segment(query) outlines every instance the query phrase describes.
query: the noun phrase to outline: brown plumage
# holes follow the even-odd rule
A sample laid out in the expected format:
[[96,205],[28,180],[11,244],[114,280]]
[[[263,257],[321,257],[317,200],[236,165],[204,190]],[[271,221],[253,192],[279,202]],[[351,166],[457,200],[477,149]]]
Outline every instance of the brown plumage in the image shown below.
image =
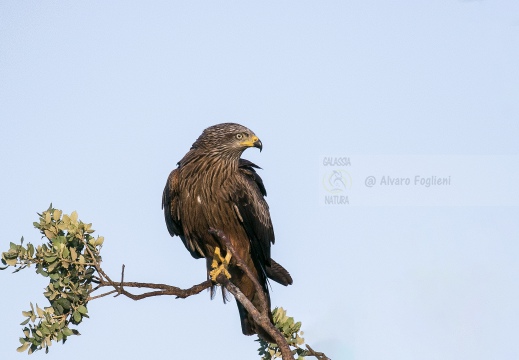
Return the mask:
[[[178,166],[169,176],[163,193],[162,204],[168,230],[171,236],[178,235],[194,258],[206,258],[208,273],[211,269],[212,258],[216,247],[222,249],[225,255],[225,248],[218,237],[209,232],[210,228],[221,230],[230,240],[238,254],[252,271],[262,286],[270,307],[270,302],[267,277],[286,286],[293,283],[289,272],[271,258],[270,248],[274,241],[274,234],[268,206],[264,198],[266,191],[262,180],[255,170],[258,166],[247,160],[240,158],[243,151],[249,147],[256,147],[262,150],[262,143],[252,131],[241,125],[232,123],[225,123],[206,128],[192,146],[189,152],[179,161]],[[232,259],[229,268],[231,280],[257,308],[259,300],[252,282],[234,263]],[[245,335],[251,335],[257,333],[267,341],[273,340],[259,328],[241,304],[237,302],[241,320],[242,330]]]

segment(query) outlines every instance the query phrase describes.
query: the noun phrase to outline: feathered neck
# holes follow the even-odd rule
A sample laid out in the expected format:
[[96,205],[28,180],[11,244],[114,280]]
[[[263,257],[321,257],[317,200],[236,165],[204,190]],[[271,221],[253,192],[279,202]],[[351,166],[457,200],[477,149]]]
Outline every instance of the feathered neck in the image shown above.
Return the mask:
[[237,152],[221,151],[202,148],[196,148],[192,147],[190,151],[178,162],[179,167],[183,167],[190,164],[200,166],[205,166],[209,168],[215,166],[218,168],[227,168],[233,170],[237,170],[239,165],[240,158],[243,151]]

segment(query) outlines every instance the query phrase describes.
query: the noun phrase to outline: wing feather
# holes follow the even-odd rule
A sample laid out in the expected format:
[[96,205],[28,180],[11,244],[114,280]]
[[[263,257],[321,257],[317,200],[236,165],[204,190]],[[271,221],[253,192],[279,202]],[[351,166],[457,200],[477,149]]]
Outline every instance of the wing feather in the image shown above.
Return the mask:
[[167,228],[171,236],[179,235],[186,248],[194,258],[199,258],[203,257],[203,254],[199,248],[188,240],[184,234],[180,213],[179,180],[179,169],[177,168],[171,172],[168,178],[163,192],[162,201],[162,207],[164,211],[164,215]]
[[232,202],[233,200],[237,215],[246,231],[251,244],[251,254],[264,273],[266,267],[270,266],[270,248],[275,239],[268,205],[264,198],[266,191],[261,178],[253,168],[260,168],[248,160],[240,159],[239,167],[242,186],[233,195]]

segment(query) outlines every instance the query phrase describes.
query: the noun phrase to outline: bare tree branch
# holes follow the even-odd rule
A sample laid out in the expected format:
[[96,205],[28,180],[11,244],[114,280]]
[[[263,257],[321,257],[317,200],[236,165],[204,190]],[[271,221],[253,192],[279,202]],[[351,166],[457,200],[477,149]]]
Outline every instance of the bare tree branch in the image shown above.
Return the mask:
[[[109,295],[115,293],[124,295],[134,300],[140,300],[148,297],[168,295],[171,296],[176,296],[176,298],[186,298],[190,296],[195,295],[206,289],[210,288],[212,286],[212,282],[208,280],[193,286],[187,289],[182,289],[171,285],[150,283],[132,282],[120,282],[114,283],[113,281],[101,280],[99,283],[99,288],[109,286],[115,289],[106,293],[90,297],[89,300],[91,300]],[[130,288],[157,289],[157,291],[153,291],[140,294],[132,294],[123,288]]]
[[240,302],[252,316],[258,325],[262,327],[277,343],[281,351],[283,360],[294,360],[292,352],[285,338],[273,324],[267,314],[260,313],[244,294],[233,284],[229,281],[230,280],[221,273],[216,280],[223,285],[231,293],[235,296],[236,300]]

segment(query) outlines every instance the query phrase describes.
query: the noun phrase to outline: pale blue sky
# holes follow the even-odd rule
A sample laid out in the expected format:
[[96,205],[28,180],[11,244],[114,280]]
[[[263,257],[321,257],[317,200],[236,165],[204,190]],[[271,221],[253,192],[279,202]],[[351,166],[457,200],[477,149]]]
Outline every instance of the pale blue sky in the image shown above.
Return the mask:
[[[222,122],[238,122],[254,130],[264,144],[263,152],[248,149],[243,156],[261,165],[276,235],[273,257],[291,270],[295,284],[287,288],[273,284],[272,301],[302,322],[307,342],[336,360],[518,359],[519,318],[518,207],[509,206],[320,206],[322,156],[519,155],[519,3],[515,1],[285,1],[111,2],[1,1],[0,6],[0,199],[2,251],[21,236],[36,244],[40,236],[31,224],[50,202],[67,212],[75,210],[106,239],[103,250],[105,270],[115,278],[124,262],[127,280],[169,283],[186,287],[205,279],[205,262],[193,260],[178,239],[169,237],[160,207],[161,194],[167,175],[205,127]],[[166,297],[135,302],[121,298],[103,298],[89,304],[90,319],[78,328],[83,335],[51,348],[52,359],[131,358],[165,358],[258,359],[254,338],[242,336],[236,306],[202,294],[182,301]],[[43,304],[44,279],[27,270],[17,274],[1,273],[0,359],[24,357],[15,352],[21,330],[22,312],[31,301]],[[494,189],[490,186],[479,191],[508,191],[517,198],[517,187]],[[513,156],[508,175],[516,179],[519,165]],[[488,162],[481,161],[481,173],[487,176]]]

